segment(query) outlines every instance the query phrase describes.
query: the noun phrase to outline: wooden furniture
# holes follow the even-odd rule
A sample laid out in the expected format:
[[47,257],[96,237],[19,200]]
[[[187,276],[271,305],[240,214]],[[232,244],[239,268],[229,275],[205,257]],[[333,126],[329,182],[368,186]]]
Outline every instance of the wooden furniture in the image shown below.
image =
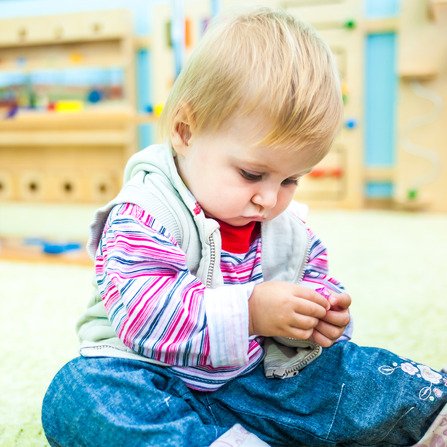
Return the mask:
[[398,73],[400,78],[399,87],[397,160],[395,172],[395,203],[405,209],[447,212],[447,141],[446,137],[447,105],[447,0],[404,0],[401,7],[401,24],[399,34],[399,50]]
[[7,109],[0,112],[0,201],[103,203],[115,195],[120,187],[123,169],[126,160],[137,149],[137,123],[142,120],[151,121],[151,116],[141,117],[136,113],[135,88],[135,56],[136,42],[133,35],[132,17],[129,10],[109,10],[52,16],[9,19],[0,21],[0,72],[18,74],[23,77],[47,70],[53,71],[101,69],[118,71],[121,75],[120,97],[112,100],[100,100],[94,103],[76,101],[74,108],[70,102],[62,102],[62,111],[51,110],[47,107],[37,107],[27,110],[20,108],[14,116],[6,118]]

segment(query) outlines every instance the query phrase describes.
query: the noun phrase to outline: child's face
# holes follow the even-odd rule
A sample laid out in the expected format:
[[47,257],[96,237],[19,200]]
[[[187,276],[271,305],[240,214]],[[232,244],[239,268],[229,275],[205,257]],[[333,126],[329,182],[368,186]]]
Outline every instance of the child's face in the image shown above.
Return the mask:
[[299,178],[310,170],[315,163],[304,151],[300,153],[273,148],[254,146],[265,133],[265,126],[261,127],[257,121],[247,118],[238,121],[217,132],[192,134],[182,148],[174,146],[178,156],[178,166],[181,177],[207,215],[235,226],[241,226],[253,221],[267,221],[273,219],[286,209],[293,198]]

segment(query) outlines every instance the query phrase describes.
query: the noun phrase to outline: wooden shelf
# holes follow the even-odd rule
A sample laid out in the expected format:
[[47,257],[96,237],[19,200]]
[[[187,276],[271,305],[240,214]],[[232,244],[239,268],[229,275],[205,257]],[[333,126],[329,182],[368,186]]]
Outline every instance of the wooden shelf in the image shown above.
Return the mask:
[[442,24],[447,24],[447,0],[429,0],[428,4],[429,12],[429,17],[437,23]]
[[130,125],[156,122],[157,118],[152,114],[141,114],[137,113],[130,107],[123,106],[115,107],[107,107],[99,106],[90,108],[77,112],[65,112],[22,110],[13,118],[0,120],[0,131],[4,132],[9,131],[37,130],[60,129],[70,130],[71,129],[80,129],[84,130],[93,129],[122,129],[126,128]]
[[398,32],[399,28],[399,18],[381,18],[379,19],[370,19],[364,20],[363,24],[363,28],[366,33],[370,34],[389,33],[393,33]]
[[371,166],[366,168],[365,173],[365,180],[369,182],[393,182],[395,175],[395,169],[392,167],[373,167]]
[[0,146],[18,146],[25,147],[32,146],[97,145],[108,145],[112,146],[133,144],[134,138],[134,128],[137,123],[151,123],[157,121],[153,114],[136,114],[130,107],[108,108],[97,107],[78,112],[26,111],[20,112],[13,118],[0,121],[0,130],[2,137],[0,141]]
[[2,21],[0,29],[0,46],[4,48],[20,48],[38,45],[59,45],[67,43],[95,42],[114,39],[120,39],[129,32],[129,22],[130,18],[128,10],[106,10],[98,11],[47,16],[17,18]]
[[438,76],[439,70],[434,67],[421,66],[410,68],[400,70],[399,75],[401,80],[406,82],[417,81],[430,81],[434,79]]
[[0,146],[34,147],[41,146],[78,146],[80,145],[93,146],[99,145],[119,146],[130,144],[133,140],[132,132],[108,130],[98,131],[100,130],[82,131],[79,130],[71,132],[55,130],[48,130],[44,132],[35,130],[37,131],[15,132],[8,132],[2,131]]

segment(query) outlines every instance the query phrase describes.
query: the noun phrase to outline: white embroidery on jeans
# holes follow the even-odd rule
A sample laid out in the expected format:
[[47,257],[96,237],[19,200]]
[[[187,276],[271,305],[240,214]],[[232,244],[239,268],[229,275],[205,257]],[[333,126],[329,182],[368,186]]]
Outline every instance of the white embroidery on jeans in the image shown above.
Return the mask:
[[441,390],[442,387],[447,387],[447,378],[425,365],[419,364],[406,359],[402,359],[405,361],[400,364],[393,362],[392,366],[388,365],[381,365],[378,369],[383,375],[392,375],[396,370],[400,370],[409,375],[418,377],[429,383],[420,389],[419,394],[419,400],[428,400],[433,401],[437,398],[441,398],[445,391]]

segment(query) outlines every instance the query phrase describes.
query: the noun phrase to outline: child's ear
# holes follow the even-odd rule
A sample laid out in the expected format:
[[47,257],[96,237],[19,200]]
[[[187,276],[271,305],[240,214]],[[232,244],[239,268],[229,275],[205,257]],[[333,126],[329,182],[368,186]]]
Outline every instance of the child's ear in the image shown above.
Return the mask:
[[184,104],[179,110],[176,115],[172,125],[171,134],[171,143],[173,148],[178,155],[183,155],[187,150],[189,146],[192,135],[193,127],[194,127],[193,116],[191,109],[188,105]]

